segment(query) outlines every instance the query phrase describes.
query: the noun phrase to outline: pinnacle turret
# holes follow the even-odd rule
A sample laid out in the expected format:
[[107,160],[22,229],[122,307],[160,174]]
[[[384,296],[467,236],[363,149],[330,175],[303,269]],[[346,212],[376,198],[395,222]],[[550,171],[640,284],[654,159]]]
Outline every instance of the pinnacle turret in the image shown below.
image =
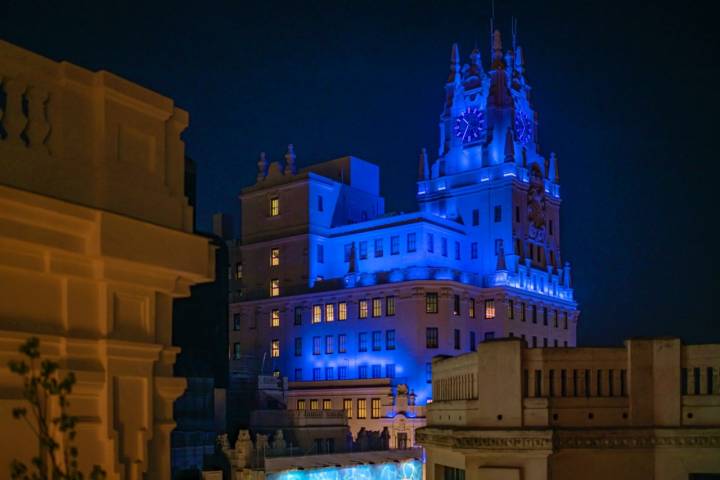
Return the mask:
[[460,68],[460,60],[459,49],[457,43],[453,43],[451,54],[451,59],[450,72],[447,83],[449,84],[458,83],[461,81]]
[[294,152],[294,148],[293,144],[289,144],[287,152],[284,157],[286,161],[285,169],[284,170],[284,174],[287,175],[292,174],[292,175],[296,174],[297,170],[295,162],[296,156]]
[[262,180],[266,177],[268,168],[268,163],[265,152],[261,152],[257,164],[258,168],[257,179],[258,181]]
[[499,69],[504,67],[503,62],[502,43],[501,34],[499,30],[495,30],[493,34],[493,48],[492,69]]

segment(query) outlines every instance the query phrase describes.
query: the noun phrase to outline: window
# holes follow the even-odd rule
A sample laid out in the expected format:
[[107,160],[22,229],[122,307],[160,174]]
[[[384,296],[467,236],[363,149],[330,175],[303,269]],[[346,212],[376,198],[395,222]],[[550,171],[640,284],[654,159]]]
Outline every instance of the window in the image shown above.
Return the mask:
[[338,379],[341,380],[347,379],[347,373],[348,367],[346,366],[339,366],[338,369]]
[[477,242],[472,242],[471,245],[471,259],[477,259],[478,257],[478,246]]
[[394,316],[396,312],[395,307],[395,296],[389,296],[387,297],[386,298],[386,316]]
[[347,349],[347,338],[346,334],[339,334],[338,337],[338,353],[346,353]]
[[407,252],[409,253],[416,252],[416,233],[412,232],[414,233],[408,233],[407,236]]
[[495,338],[495,333],[491,331],[489,332],[485,332],[484,337],[485,340],[490,340]]
[[438,338],[438,327],[427,327],[426,330],[426,348],[438,348],[439,341]]
[[460,296],[456,294],[456,295],[453,296],[453,315],[457,316],[460,315]]
[[396,436],[396,448],[401,449],[407,449],[408,447],[408,434],[405,432],[398,432]]
[[430,253],[434,253],[434,237],[432,233],[428,233],[426,237],[427,239],[427,252]]
[[274,358],[278,358],[280,355],[280,343],[279,339],[273,339],[271,343],[271,357]]
[[485,319],[494,319],[496,315],[496,313],[494,299],[486,299],[485,302]]
[[426,365],[425,371],[426,373],[426,383],[431,383],[432,381],[432,364],[428,362]]
[[563,312],[563,327],[566,331],[568,328],[568,314],[567,312]]
[[496,239],[494,244],[495,246],[495,255],[499,255],[501,251],[502,249],[503,251],[503,240],[501,239]]
[[395,330],[387,330],[386,333],[386,349],[389,350],[394,350],[396,347],[396,341]]
[[442,256],[447,257],[448,255],[448,245],[447,238],[443,237],[441,239],[441,252]]
[[459,350],[461,349],[461,333],[459,329],[454,329],[454,349]]
[[323,402],[322,409],[325,410],[332,410],[332,401],[329,399],[324,399]]
[[477,345],[476,337],[476,333],[474,331],[470,331],[469,334],[469,350],[472,351],[476,351]]
[[497,204],[494,208],[494,222],[497,223],[502,221],[502,206],[498,205]]
[[368,369],[367,365],[360,365],[358,368],[358,378],[363,379],[369,378],[368,377]]
[[383,238],[379,238],[374,240],[374,256],[377,257],[382,257],[383,255]]
[[235,313],[233,316],[233,326],[234,330],[240,330],[241,326],[241,316],[239,313]]
[[386,367],[386,375],[384,375],[388,378],[395,378],[395,364],[387,364]]
[[521,321],[524,322],[526,321],[526,305],[525,303],[521,303],[520,318]]
[[302,356],[302,338],[300,337],[296,337],[295,340],[295,356]]
[[352,249],[353,245],[351,244],[345,244],[344,247],[344,261],[349,263],[352,257]]
[[373,331],[372,334],[372,349],[373,351],[377,351],[381,350],[382,346],[382,332],[380,331]]
[[298,399],[297,402],[296,410],[301,410],[301,411],[306,409],[306,401],[303,399]]
[[366,352],[367,350],[367,332],[360,332],[358,335],[358,351],[361,352]]
[[369,305],[369,301],[364,299],[359,301],[359,317],[360,319],[364,319],[368,317]]
[[280,264],[280,249],[278,248],[271,248],[270,255],[270,265],[273,266],[279,266]]
[[325,338],[325,353],[328,354],[332,354],[334,351],[334,336],[332,335],[326,335]]
[[519,206],[515,206],[515,222],[518,223],[520,222],[520,210]]
[[438,313],[438,295],[435,291],[426,293],[425,305],[426,309],[426,313]]
[[508,318],[511,320],[515,319],[514,305],[514,301],[512,300],[508,300]]
[[321,323],[322,319],[322,305],[313,305],[313,309],[312,322],[314,324]]
[[332,367],[326,367],[325,370],[325,380],[333,380],[334,378],[334,368]]
[[[311,399],[310,402],[310,410],[319,410],[319,400],[317,399]],[[319,370],[318,368],[317,370]]]
[[280,213],[280,205],[279,198],[277,197],[272,197],[270,200],[270,216],[278,216]]
[[534,336],[532,338],[532,347],[535,348],[537,347],[537,338],[538,337]]
[[461,258],[461,249],[460,242],[458,242],[456,241],[454,245],[455,245],[455,260],[460,260]]
[[548,309],[547,307],[543,307],[543,325],[547,326],[548,324]]
[[544,337],[543,340],[543,347],[547,348],[548,346],[548,339]]
[[357,402],[357,418],[360,419],[366,419],[367,417],[367,400],[365,399],[358,399]]
[[238,263],[236,264],[235,273],[235,277],[237,280],[241,280],[243,277],[243,270],[242,263]]
[[468,314],[470,318],[475,318],[475,299],[471,299],[473,298],[469,299],[468,308]]
[[479,210],[477,209],[473,209],[472,212],[472,225],[474,226],[478,226],[479,224]]
[[536,305],[532,305],[531,307],[532,315],[532,321],[533,323],[537,323],[537,307]]
[[233,359],[238,360],[241,358],[241,344],[239,343],[234,343],[233,348]]
[[359,244],[359,256],[360,260],[367,259],[367,241],[360,241]]
[[333,304],[326,304],[325,307],[325,321],[327,322],[331,322],[335,321],[335,305]]
[[552,235],[553,235],[553,222],[551,218],[549,221],[548,228],[549,226],[549,234]]
[[381,316],[382,314],[382,298],[373,298],[372,301],[372,317],[376,318]]
[[379,378],[382,376],[381,365],[377,364],[373,364],[375,365],[372,365],[372,378]]
[[343,321],[347,320],[347,303],[345,302],[340,302],[338,305],[338,319],[339,321]]
[[391,246],[391,255],[398,255],[400,252],[399,241],[400,243],[400,237],[398,236],[391,236],[390,240]]
[[271,282],[270,291],[270,295],[271,297],[275,297],[280,295],[280,281],[277,279],[272,279]]
[[559,341],[556,339],[554,339],[554,347],[558,347],[559,345]]
[[322,264],[323,262],[324,264],[324,246],[322,245],[318,245],[316,246],[317,258],[317,262]]
[[443,472],[442,478],[437,480],[465,480],[465,470],[446,466],[442,466]]
[[297,305],[294,309],[294,325],[302,325],[302,307],[298,306]]
[[275,328],[280,327],[280,316],[279,309],[274,309],[272,310],[271,311],[271,327]]
[[[317,381],[322,380],[321,375],[322,373],[321,368],[317,367],[315,368],[313,368],[313,381]],[[312,400],[311,403],[311,410],[313,410],[312,405]],[[317,410],[317,408],[313,409],[316,410]]]
[[319,195],[318,194],[317,201],[317,210],[321,212],[324,211],[323,196]]
[[352,418],[353,409],[352,406],[352,399],[343,399],[343,409],[345,412],[347,418],[350,419]]
[[314,337],[313,338],[313,355],[320,355],[321,353],[321,338],[320,336],[316,336]]
[[380,399],[378,398],[372,398],[371,401],[371,418],[376,418],[374,419],[380,418]]

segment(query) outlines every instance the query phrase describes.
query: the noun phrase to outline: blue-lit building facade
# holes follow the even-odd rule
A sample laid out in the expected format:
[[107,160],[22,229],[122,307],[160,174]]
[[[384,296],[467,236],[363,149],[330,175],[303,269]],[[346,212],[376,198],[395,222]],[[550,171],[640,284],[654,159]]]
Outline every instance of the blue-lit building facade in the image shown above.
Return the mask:
[[[422,415],[422,408],[431,398],[431,359],[437,355],[455,355],[473,350],[480,341],[501,337],[523,337],[530,347],[575,347],[578,312],[571,283],[570,266],[561,254],[559,210],[562,197],[556,155],[542,155],[538,147],[537,113],[532,109],[521,47],[515,45],[503,53],[499,32],[495,33],[487,71],[476,48],[463,66],[457,46],[452,48],[450,69],[439,126],[439,148],[434,161],[424,148],[418,158],[417,212],[388,215],[379,188],[380,168],[356,157],[344,157],[297,170],[292,145],[282,162],[271,162],[261,154],[256,183],[241,192],[242,234],[231,265],[235,295],[230,307],[230,372],[261,371],[288,378],[291,393],[287,409],[346,409],[354,433],[362,426],[380,425],[374,420],[402,417],[405,422]],[[397,402],[397,386],[407,393],[407,401]]]

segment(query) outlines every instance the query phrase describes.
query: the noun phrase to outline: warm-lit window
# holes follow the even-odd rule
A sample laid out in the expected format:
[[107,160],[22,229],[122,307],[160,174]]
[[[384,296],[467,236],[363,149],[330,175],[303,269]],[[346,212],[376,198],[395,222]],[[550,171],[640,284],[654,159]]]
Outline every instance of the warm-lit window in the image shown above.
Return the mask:
[[387,297],[386,298],[386,316],[394,316],[396,312],[395,305],[395,296],[389,296]]
[[326,335],[325,340],[325,353],[328,354],[332,354],[334,351],[334,336],[332,335]]
[[345,411],[347,419],[351,419],[352,417],[353,410],[352,405],[352,399],[343,399],[343,410]]
[[241,344],[239,343],[234,343],[233,348],[233,359],[237,360],[241,358]]
[[367,417],[367,400],[365,399],[358,399],[357,402],[357,418],[360,419],[366,419]]
[[486,299],[485,302],[485,318],[488,319],[494,319],[496,314],[495,307],[494,299]]
[[438,313],[438,295],[435,291],[426,293],[425,305],[426,309],[426,313]]
[[301,325],[302,323],[302,307],[296,306],[294,309],[294,325]]
[[276,378],[279,378],[280,376],[280,370],[276,368],[272,372],[272,376]]
[[390,250],[391,255],[398,255],[400,252],[400,237],[398,236],[391,236],[390,240],[391,252]]
[[335,305],[333,304],[326,304],[325,307],[325,321],[327,322],[331,322],[335,321]]
[[310,410],[319,410],[319,400],[317,399],[311,399],[310,402]]
[[303,399],[298,399],[297,401],[297,405],[296,409],[302,411],[304,411],[306,408],[306,401]]
[[382,257],[383,255],[383,238],[379,238],[374,240],[374,256],[377,257]]
[[271,297],[275,297],[280,295],[280,281],[277,279],[273,279],[271,280],[270,291],[270,295]]
[[508,300],[508,318],[511,320],[515,319],[514,302],[513,300]]
[[378,398],[375,398],[371,399],[371,418],[380,418],[380,399]]
[[453,298],[453,315],[458,316],[460,315],[460,295],[454,295]]
[[375,317],[380,317],[382,314],[382,299],[380,298],[373,298],[372,301],[372,316]]
[[338,320],[341,321],[347,320],[347,303],[345,302],[339,302],[338,307]]
[[243,278],[243,270],[242,263],[238,263],[236,264],[235,273],[235,278],[239,280]]
[[380,331],[373,331],[372,334],[372,349],[373,351],[377,351],[381,350],[382,346],[381,347],[382,339],[382,332]]
[[313,309],[312,322],[313,324],[320,323],[322,320],[322,305],[313,305]]
[[296,337],[295,340],[295,356],[302,356],[302,338],[300,337]]
[[454,349],[459,350],[461,349],[461,333],[459,329],[454,329]]
[[276,358],[280,357],[280,341],[277,339],[273,339],[271,343],[271,357]]
[[416,233],[412,232],[414,233],[408,233],[407,236],[407,252],[409,253],[416,252],[417,247],[416,244]]
[[347,345],[347,338],[346,334],[339,334],[338,337],[338,353],[346,353]]
[[471,318],[475,318],[475,299],[469,299],[468,312],[469,317]]
[[330,399],[324,399],[323,402],[323,410],[332,410],[332,403]]
[[270,265],[273,266],[278,266],[280,263],[280,249],[278,248],[271,248],[270,255]]
[[271,327],[279,327],[280,325],[280,316],[279,309],[273,309],[271,312]]
[[280,213],[280,202],[278,197],[274,197],[270,199],[270,216],[278,216]]
[[322,341],[320,336],[314,336],[313,339],[313,355],[320,355],[321,353],[321,341]]
[[369,309],[369,304],[368,300],[363,299],[365,300],[360,300],[358,304],[359,306],[359,318],[364,319],[368,317]]
[[389,350],[394,350],[396,347],[396,339],[395,330],[387,330],[386,333],[386,349]]
[[427,327],[426,330],[426,348],[438,348],[439,341],[438,340],[438,327]]

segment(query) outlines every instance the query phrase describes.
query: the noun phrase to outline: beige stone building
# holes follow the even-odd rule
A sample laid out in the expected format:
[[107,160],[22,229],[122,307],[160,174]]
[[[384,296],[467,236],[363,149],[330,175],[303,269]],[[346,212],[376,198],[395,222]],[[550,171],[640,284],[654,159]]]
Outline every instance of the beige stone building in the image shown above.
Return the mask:
[[623,348],[527,349],[518,339],[503,339],[481,344],[476,352],[452,358],[436,358],[433,363],[433,401],[428,410],[428,426],[417,432],[418,441],[427,448],[426,480],[547,479],[673,479],[716,478],[699,475],[720,474],[720,345],[684,345],[676,338],[627,340]]
[[6,368],[8,360],[17,357],[17,347],[30,336],[40,337],[43,354],[59,360],[63,369],[76,372],[77,383],[70,398],[71,412],[80,416],[77,444],[84,469],[97,462],[107,471],[109,479],[170,478],[170,433],[173,428],[173,401],[185,390],[185,380],[171,376],[178,349],[171,345],[172,299],[189,295],[189,286],[213,279],[213,252],[206,239],[191,235],[193,212],[184,194],[184,144],[179,135],[188,125],[188,114],[174,106],[173,101],[107,72],[91,72],[66,62],[56,63],[0,40],[0,133],[0,430],[3,446],[0,450],[0,478],[7,478],[11,459],[27,460],[37,453],[37,443],[27,426],[11,417],[11,408],[21,405],[19,379]]

